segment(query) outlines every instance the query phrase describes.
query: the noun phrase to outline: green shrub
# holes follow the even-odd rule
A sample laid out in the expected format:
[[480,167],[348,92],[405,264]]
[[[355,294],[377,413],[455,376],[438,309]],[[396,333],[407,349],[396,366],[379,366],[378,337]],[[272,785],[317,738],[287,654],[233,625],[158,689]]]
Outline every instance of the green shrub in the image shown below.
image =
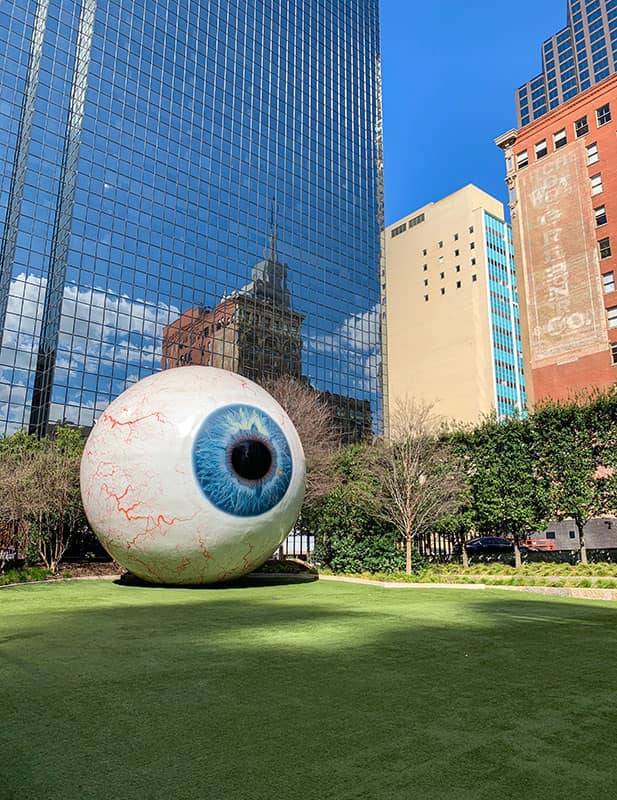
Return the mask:
[[22,582],[41,581],[46,580],[52,573],[51,569],[40,567],[27,567],[22,569],[12,569],[0,574],[0,585],[3,585]]

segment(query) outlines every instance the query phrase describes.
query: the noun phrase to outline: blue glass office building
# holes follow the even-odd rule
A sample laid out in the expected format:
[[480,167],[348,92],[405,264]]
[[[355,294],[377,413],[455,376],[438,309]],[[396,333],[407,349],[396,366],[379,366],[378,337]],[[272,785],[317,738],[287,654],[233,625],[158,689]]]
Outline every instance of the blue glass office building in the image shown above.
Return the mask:
[[[278,328],[272,317],[279,308],[282,330],[290,319],[299,329],[294,345],[299,376],[335,400],[340,415],[369,414],[375,426],[381,414],[379,273],[382,203],[379,76],[378,0],[120,0],[5,0],[0,5],[0,317],[0,433],[25,428],[41,433],[59,421],[89,427],[104,407],[129,384],[161,368],[163,331],[196,308],[208,313],[236,293],[245,303],[270,303],[268,314],[252,313],[253,323]],[[286,274],[276,274],[277,292],[270,295],[262,289],[273,263]]]
[[517,89],[516,98],[519,128],[528,124],[617,71],[617,0],[568,0],[568,11],[567,26],[546,40],[542,47],[542,73]]

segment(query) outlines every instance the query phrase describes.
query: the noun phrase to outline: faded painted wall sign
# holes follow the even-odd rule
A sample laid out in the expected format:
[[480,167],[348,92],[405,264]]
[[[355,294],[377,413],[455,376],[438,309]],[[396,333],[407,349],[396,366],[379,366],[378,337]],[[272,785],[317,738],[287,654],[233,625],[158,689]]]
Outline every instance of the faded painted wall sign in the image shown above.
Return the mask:
[[523,245],[525,282],[532,300],[528,312],[532,368],[537,368],[559,360],[571,360],[604,350],[608,347],[607,325],[601,283],[593,211],[589,192],[579,189],[590,183],[583,140],[573,142],[544,161],[534,163],[519,173],[520,223],[525,234],[522,238]]

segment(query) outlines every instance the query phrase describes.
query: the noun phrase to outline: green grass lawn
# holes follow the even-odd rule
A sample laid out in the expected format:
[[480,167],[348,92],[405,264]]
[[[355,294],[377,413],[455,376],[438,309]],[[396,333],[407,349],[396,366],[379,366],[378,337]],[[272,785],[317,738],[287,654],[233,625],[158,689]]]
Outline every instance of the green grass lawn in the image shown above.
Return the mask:
[[617,797],[617,605],[516,595],[495,590],[394,590],[356,584],[316,583],[199,590],[132,587],[101,581],[23,586],[0,590],[0,799],[5,800],[184,800],[375,798],[386,800],[501,800],[505,798],[594,800]]

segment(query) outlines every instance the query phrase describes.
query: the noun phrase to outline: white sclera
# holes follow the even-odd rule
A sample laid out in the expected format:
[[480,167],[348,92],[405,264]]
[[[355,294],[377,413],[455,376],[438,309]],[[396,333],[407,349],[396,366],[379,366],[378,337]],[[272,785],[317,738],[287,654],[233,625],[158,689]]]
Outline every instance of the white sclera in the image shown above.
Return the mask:
[[[165,371],[139,381],[113,401],[97,422],[88,439],[81,464],[81,492],[89,523],[110,555],[131,572],[150,583],[203,584],[229,580],[248,573],[271,556],[290,531],[298,516],[304,496],[305,464],[301,443],[290,418],[273,397],[258,385],[234,373],[212,367],[189,366]],[[233,404],[245,404],[259,408],[276,422],[287,438],[293,462],[291,482],[283,498],[271,510],[254,517],[240,517],[220,511],[207,498],[197,482],[193,467],[193,444],[204,419],[216,409]]]

